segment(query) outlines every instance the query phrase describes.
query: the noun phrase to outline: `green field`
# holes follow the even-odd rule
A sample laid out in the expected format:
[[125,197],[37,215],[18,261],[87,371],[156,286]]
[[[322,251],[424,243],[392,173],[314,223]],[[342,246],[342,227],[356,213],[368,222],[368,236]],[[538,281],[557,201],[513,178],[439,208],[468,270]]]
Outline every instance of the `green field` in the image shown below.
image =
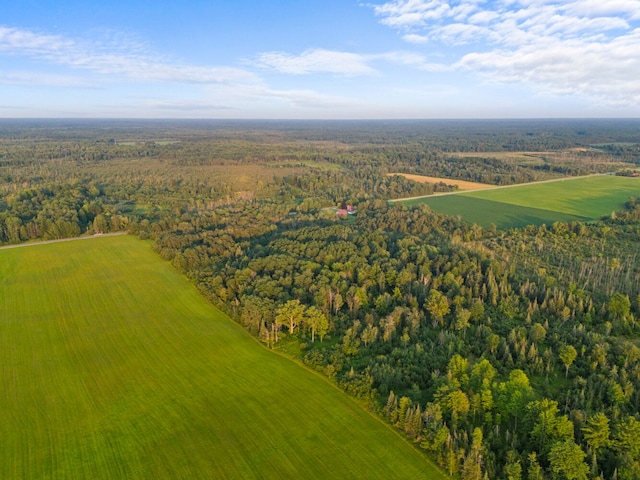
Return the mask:
[[205,302],[193,287],[167,263],[160,260],[147,243],[131,237],[121,236],[0,250],[0,440],[0,478],[48,479],[348,478],[444,478],[415,448],[321,377],[264,348],[229,319]]
[[461,193],[453,195],[433,196],[407,201],[406,204],[427,204],[435,211],[455,216],[459,215],[463,220],[487,227],[492,223],[501,228],[521,227],[530,224],[551,224],[557,221],[588,221],[597,219],[614,211],[621,209],[630,196],[640,196],[640,179],[607,175],[584,177],[544,183],[539,183]]

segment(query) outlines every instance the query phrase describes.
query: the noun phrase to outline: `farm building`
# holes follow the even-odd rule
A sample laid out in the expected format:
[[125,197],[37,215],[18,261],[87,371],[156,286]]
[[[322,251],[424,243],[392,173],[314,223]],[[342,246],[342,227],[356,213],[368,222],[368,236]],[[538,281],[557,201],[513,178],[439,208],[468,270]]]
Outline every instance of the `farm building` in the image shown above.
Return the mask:
[[341,216],[343,216],[352,215],[356,213],[355,207],[352,205],[346,205],[346,208],[340,208],[336,211],[336,215]]

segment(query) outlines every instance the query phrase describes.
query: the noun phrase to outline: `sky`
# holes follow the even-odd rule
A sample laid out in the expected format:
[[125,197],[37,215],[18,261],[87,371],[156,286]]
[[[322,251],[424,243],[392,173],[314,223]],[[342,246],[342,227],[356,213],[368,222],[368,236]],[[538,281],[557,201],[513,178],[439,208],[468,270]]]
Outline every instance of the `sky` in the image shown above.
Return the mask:
[[144,0],[6,0],[0,10],[0,117],[296,119],[560,118],[640,117],[640,0],[373,0],[369,2],[356,0]]

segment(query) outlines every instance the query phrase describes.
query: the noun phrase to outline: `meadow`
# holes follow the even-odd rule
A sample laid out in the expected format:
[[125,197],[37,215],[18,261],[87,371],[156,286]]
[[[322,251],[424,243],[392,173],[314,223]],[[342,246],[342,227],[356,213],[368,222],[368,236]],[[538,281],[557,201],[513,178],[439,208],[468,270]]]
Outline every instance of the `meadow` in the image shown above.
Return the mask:
[[606,175],[597,175],[579,178],[568,178],[563,180],[511,186],[463,193],[452,195],[434,196],[410,200],[406,204],[428,204],[434,211],[460,217],[464,220],[487,227],[494,223],[498,228],[511,228],[529,225],[551,224],[557,221],[569,222],[594,220],[621,209],[629,197],[640,195],[640,180],[636,178]]
[[149,244],[127,235],[0,250],[0,373],[0,439],[0,478],[54,478],[63,479],[150,478],[444,478],[426,458],[396,433],[320,376],[263,347],[227,317],[204,300],[190,283],[153,252]]

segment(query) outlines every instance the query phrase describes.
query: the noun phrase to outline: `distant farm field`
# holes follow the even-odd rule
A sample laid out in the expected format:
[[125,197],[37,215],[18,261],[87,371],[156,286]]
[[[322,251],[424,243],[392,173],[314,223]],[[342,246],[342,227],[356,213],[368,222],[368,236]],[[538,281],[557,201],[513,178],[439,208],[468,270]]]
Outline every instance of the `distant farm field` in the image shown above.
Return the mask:
[[492,188],[493,185],[475,182],[447,178],[426,176],[413,174],[393,173],[388,175],[398,175],[420,183],[443,183],[447,185],[457,186],[461,190],[470,190]]
[[601,175],[506,187],[448,195],[433,196],[407,201],[408,204],[427,204],[435,211],[455,216],[459,215],[463,220],[487,227],[493,223],[502,228],[520,227],[530,224],[550,224],[556,221],[587,221],[597,219],[614,211],[621,209],[630,196],[640,196],[640,179],[635,178]]
[[325,380],[285,358],[265,349],[225,316],[203,300],[191,285],[153,252],[147,243],[128,236],[119,236],[0,250],[0,440],[0,478],[53,479],[348,478],[444,478],[417,450]]

